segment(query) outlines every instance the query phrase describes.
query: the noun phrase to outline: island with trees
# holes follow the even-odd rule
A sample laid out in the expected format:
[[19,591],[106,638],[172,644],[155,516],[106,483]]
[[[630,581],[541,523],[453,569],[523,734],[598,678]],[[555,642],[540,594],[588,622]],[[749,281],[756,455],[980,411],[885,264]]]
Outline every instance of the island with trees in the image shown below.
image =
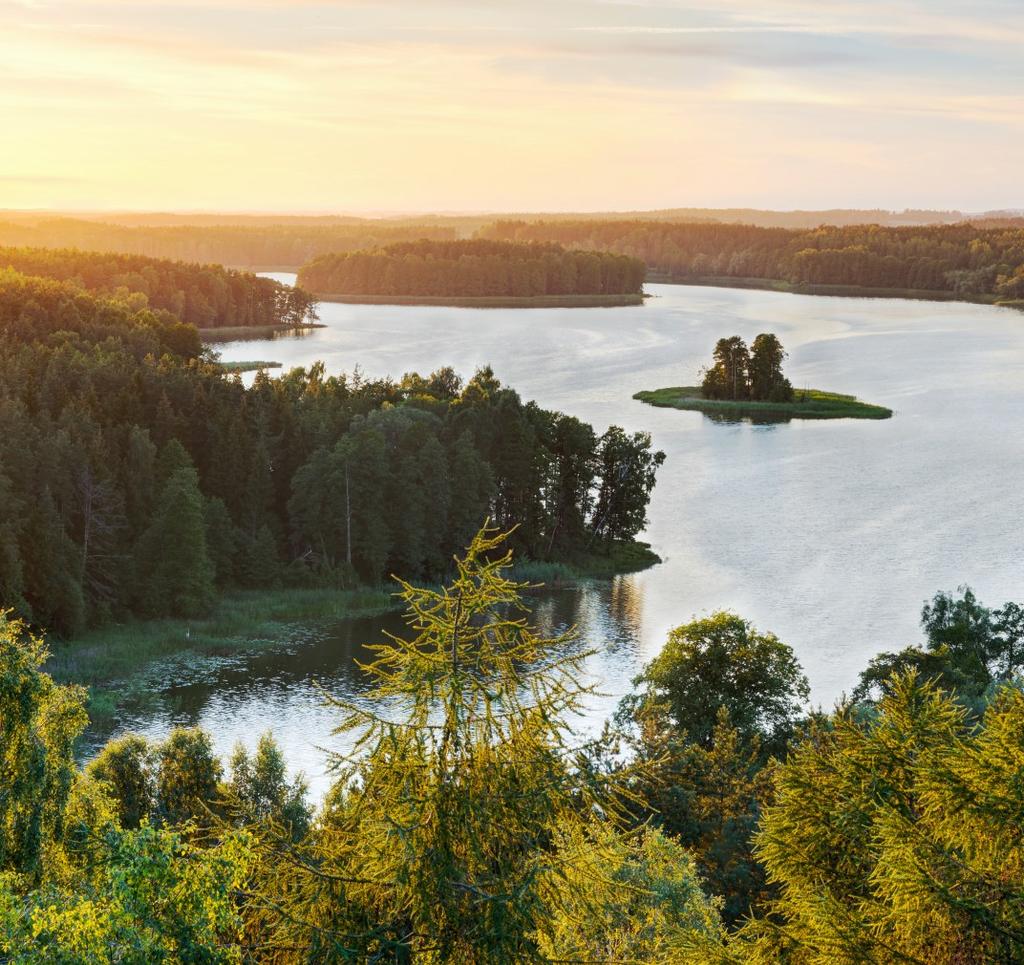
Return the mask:
[[739,335],[721,339],[716,343],[712,364],[705,369],[701,385],[672,387],[636,392],[632,398],[654,406],[699,411],[720,420],[786,421],[792,418],[811,419],[836,419],[840,418],[885,419],[892,417],[892,410],[882,406],[866,403],[850,395],[814,389],[795,389],[783,373],[782,366],[787,354],[777,336],[771,333],[761,333],[749,347]]
[[303,266],[298,275],[298,283],[326,301],[391,304],[431,304],[475,307],[598,307],[642,304],[646,266],[637,258],[604,252],[568,250],[555,243],[520,243],[480,240],[444,241],[423,240],[391,245],[379,249],[324,255]]

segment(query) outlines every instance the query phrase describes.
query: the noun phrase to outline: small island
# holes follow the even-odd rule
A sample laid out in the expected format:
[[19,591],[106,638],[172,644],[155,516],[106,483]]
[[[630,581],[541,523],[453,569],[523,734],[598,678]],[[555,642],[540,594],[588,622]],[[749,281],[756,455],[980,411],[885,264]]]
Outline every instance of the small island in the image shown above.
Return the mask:
[[378,249],[322,255],[299,269],[298,284],[314,292],[319,300],[361,304],[436,305],[467,307],[610,307],[642,304],[646,267],[640,259],[605,252],[568,250],[555,243],[524,243],[480,240],[403,242]]
[[809,419],[836,419],[840,418],[885,419],[892,417],[892,409],[864,402],[851,395],[812,389],[795,390],[782,372],[782,363],[787,355],[775,334],[765,333],[757,336],[749,349],[741,337],[721,338],[716,346],[712,365],[705,370],[702,384],[698,386],[679,386],[636,392],[633,398],[651,405],[703,412],[710,417],[730,421],[741,419],[768,422],[787,421],[792,418]]
[[253,361],[218,361],[213,363],[224,372],[230,374],[237,374],[283,367],[281,362],[273,361],[251,360]]

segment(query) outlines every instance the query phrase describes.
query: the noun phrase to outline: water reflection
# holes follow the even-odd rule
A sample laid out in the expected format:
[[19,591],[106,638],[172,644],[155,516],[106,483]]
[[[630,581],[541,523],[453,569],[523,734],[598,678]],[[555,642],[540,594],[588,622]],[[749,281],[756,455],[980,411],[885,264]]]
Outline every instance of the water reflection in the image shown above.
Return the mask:
[[[641,306],[618,309],[486,310],[322,304],[321,327],[296,338],[232,343],[221,348],[229,360],[276,359],[287,368],[323,359],[330,373],[360,367],[372,377],[451,365],[465,375],[487,363],[526,397],[603,427],[648,431],[667,454],[650,507],[646,538],[665,563],[645,572],[535,597],[535,618],[550,630],[577,623],[586,645],[597,648],[585,667],[607,696],[594,701],[584,727],[596,730],[644,662],[658,652],[670,627],[719,608],[733,609],[793,646],[811,681],[813,701],[828,705],[851,687],[870,656],[917,641],[920,604],[937,591],[970,582],[985,603],[1019,599],[1024,578],[1024,493],[1024,319],[1012,310],[967,304],[798,296],[769,292],[651,286],[658,297]],[[322,746],[332,746],[337,714],[324,708],[317,682],[332,693],[359,698],[367,683],[352,665],[362,643],[379,641],[382,629],[400,629],[396,617],[305,629],[281,649],[167,672],[155,681],[156,698],[117,726],[160,736],[175,722],[209,727],[221,754],[271,728],[289,757],[324,785]],[[694,412],[654,408],[632,400],[635,391],[690,383],[723,333],[751,339],[762,331],[776,331],[789,352],[788,373],[793,383],[850,393],[896,410],[889,421],[722,422]]]
[[[400,613],[308,627],[282,645],[230,658],[195,659],[178,666],[152,667],[152,690],[143,705],[128,708],[113,732],[133,731],[158,740],[174,726],[202,726],[212,734],[217,753],[227,758],[237,740],[250,745],[269,728],[286,749],[289,763],[306,771],[317,794],[327,789],[330,779],[325,770],[326,751],[346,752],[346,740],[331,734],[341,713],[324,705],[326,696],[357,702],[364,700],[371,681],[358,665],[374,659],[369,645],[385,641],[385,633],[410,636]],[[631,576],[607,581],[585,581],[577,586],[535,591],[526,598],[530,622],[545,635],[555,636],[575,626],[580,634],[572,650],[595,649],[583,666],[586,682],[599,685],[601,693],[587,701],[587,713],[574,723],[581,738],[597,732],[631,682],[639,636],[641,600]],[[111,736],[111,732],[91,728],[81,749],[87,759]]]

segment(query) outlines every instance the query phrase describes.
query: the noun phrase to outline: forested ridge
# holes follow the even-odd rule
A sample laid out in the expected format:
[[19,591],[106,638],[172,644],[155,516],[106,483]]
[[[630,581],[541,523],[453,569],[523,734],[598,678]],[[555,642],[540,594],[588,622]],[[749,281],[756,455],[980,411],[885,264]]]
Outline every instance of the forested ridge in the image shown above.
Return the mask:
[[172,313],[185,323],[201,328],[240,326],[298,326],[315,319],[314,302],[303,290],[246,272],[232,270],[213,264],[198,264],[139,256],[67,249],[23,248],[0,248],[0,269],[8,268],[25,275],[43,277],[70,283],[89,292],[115,298],[139,308],[147,306]]
[[557,222],[500,221],[480,231],[481,237],[520,242],[555,242],[571,248],[611,251],[642,259],[650,270],[681,281],[708,277],[781,280],[791,284],[851,286],[944,292],[963,297],[989,295],[1012,300],[1024,297],[1024,227],[982,228],[969,224],[903,227],[870,225],[824,226],[801,230],[732,224],[685,224],[632,220]]
[[116,616],[200,613],[220,588],[288,583],[343,586],[377,582],[391,571],[429,579],[444,576],[453,553],[487,515],[515,530],[515,548],[535,560],[558,560],[601,551],[640,532],[661,454],[652,451],[649,436],[612,427],[602,434],[575,418],[524,402],[485,368],[464,384],[451,370],[394,380],[327,374],[320,364],[272,379],[261,373],[250,388],[220,372],[201,349],[196,330],[166,313],[86,293],[74,285],[8,272],[0,274],[0,565],[0,601],[39,626],[69,634]]
[[[385,277],[375,275],[382,262],[374,261],[371,293],[368,255],[399,243],[453,242],[470,234],[478,240],[553,243],[571,249],[618,254],[642,260],[651,272],[677,280],[709,278],[770,279],[793,285],[852,286],[939,292],[962,297],[1024,298],[1024,219],[995,213],[967,222],[958,212],[761,212],[743,209],[680,209],[627,216],[604,215],[486,216],[444,216],[403,219],[357,219],[196,216],[192,225],[185,216],[91,219],[23,217],[0,222],[0,245],[93,250],[225,265],[297,267],[322,259],[314,279],[331,283],[330,269],[345,263],[338,255],[356,256],[335,282],[350,281],[368,294],[422,294],[406,288],[406,275],[417,277],[415,288],[468,286],[479,293],[508,294],[501,269],[472,273],[472,278],[427,281],[395,264]],[[553,286],[568,292],[567,278],[557,275]],[[519,284],[537,294],[537,271],[533,281]]]
[[486,296],[499,295],[525,297],[544,295],[633,294],[641,292],[645,274],[644,264],[635,258],[593,251],[568,251],[558,244],[544,243],[524,244],[483,240],[439,241],[422,240],[389,245],[381,249],[324,255],[301,267],[298,284],[318,293],[358,295]]
[[242,223],[212,224],[197,218],[200,223],[144,224],[120,224],[69,218],[57,218],[29,222],[0,220],[0,245],[69,248],[134,254],[193,262],[264,268],[299,266],[322,254],[371,248],[395,242],[425,238],[450,239],[456,237],[456,228],[431,222],[407,224],[377,221],[345,220],[340,223],[310,223],[301,219],[282,219],[285,223],[244,219]]

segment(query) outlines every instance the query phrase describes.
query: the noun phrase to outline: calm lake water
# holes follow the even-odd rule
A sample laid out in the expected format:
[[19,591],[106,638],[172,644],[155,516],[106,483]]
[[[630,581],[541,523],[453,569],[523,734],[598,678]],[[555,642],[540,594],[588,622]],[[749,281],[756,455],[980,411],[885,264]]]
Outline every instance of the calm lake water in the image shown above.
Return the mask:
[[[545,595],[535,600],[537,621],[552,627],[578,623],[585,643],[599,649],[588,668],[607,695],[594,701],[586,726],[598,729],[641,665],[659,651],[668,628],[717,609],[733,609],[793,646],[811,682],[813,703],[828,706],[852,685],[872,654],[918,641],[920,604],[937,591],[968,583],[989,604],[1024,597],[1024,315],[1009,309],[951,303],[796,296],[771,292],[651,285],[648,303],[632,308],[500,310],[323,304],[320,329],[305,336],[219,345],[224,360],[273,359],[289,367],[323,359],[332,373],[359,365],[368,376],[394,375],[451,365],[466,377],[485,362],[524,397],[592,422],[600,432],[609,424],[650,431],[667,455],[649,511],[647,538],[665,562],[645,572]],[[164,670],[155,705],[120,725],[158,738],[176,723],[209,728],[222,754],[270,729],[319,794],[326,786],[323,748],[337,748],[336,712],[323,706],[323,691],[357,697],[364,685],[351,657],[397,623],[391,618],[350,621],[335,627],[298,628],[289,644],[241,658]],[[777,332],[790,354],[787,370],[794,385],[848,392],[896,410],[892,420],[721,424],[696,413],[656,409],[631,400],[635,390],[694,383],[717,338],[736,333],[750,340],[761,331]]]

